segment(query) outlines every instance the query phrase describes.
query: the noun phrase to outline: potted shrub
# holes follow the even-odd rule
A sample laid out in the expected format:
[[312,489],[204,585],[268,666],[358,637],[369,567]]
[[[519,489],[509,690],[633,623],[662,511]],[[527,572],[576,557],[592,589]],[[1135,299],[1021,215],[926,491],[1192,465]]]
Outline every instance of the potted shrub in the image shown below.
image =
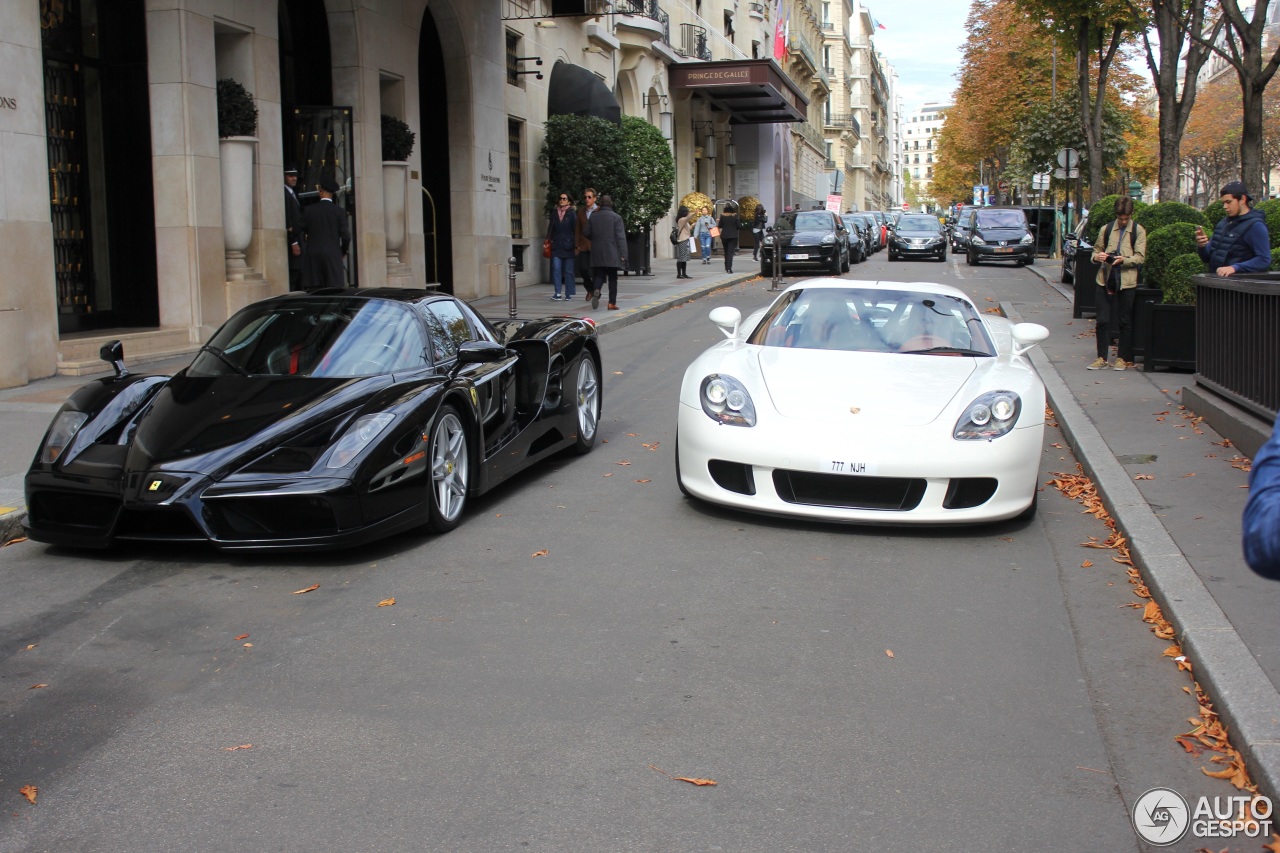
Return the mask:
[[670,210],[675,185],[675,166],[670,144],[662,135],[660,130],[640,117],[622,115],[623,153],[631,167],[636,188],[625,206],[616,196],[614,200],[619,207],[628,231],[628,268],[642,275],[651,275],[650,259],[653,253],[650,238],[653,224],[667,215]]
[[219,138],[222,208],[225,253],[228,280],[244,279],[250,272],[244,257],[252,239],[253,217],[253,177],[258,113],[252,95],[237,81],[226,77],[217,81],[217,118]]
[[1204,272],[1204,262],[1195,251],[1175,256],[1168,262],[1160,279],[1163,301],[1149,306],[1150,317],[1145,330],[1146,339],[1143,371],[1150,372],[1159,367],[1195,370],[1195,290],[1190,278]]
[[408,161],[413,149],[416,137],[405,122],[396,117],[384,114],[381,118],[382,166],[384,209],[384,231],[386,246],[386,260],[389,267],[402,263],[400,255],[406,238],[407,181]]

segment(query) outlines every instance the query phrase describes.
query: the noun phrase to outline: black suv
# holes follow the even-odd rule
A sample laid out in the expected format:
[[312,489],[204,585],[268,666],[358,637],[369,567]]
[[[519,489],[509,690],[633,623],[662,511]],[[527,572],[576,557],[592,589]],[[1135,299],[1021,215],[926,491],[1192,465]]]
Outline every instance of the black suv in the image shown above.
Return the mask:
[[1019,207],[983,207],[971,209],[968,214],[967,243],[966,261],[968,265],[976,265],[985,260],[1013,260],[1019,266],[1034,263],[1036,252],[1035,239],[1028,226],[1025,212]]
[[785,212],[777,217],[773,230],[764,240],[760,255],[762,276],[772,276],[775,251],[780,251],[781,257],[780,267],[783,272],[795,265],[820,266],[835,277],[850,269],[850,234],[839,214],[828,211],[815,210],[811,211]]
[[947,237],[937,217],[930,214],[902,214],[889,234],[888,257],[891,262],[901,257],[922,257],[942,261],[946,261],[947,245]]

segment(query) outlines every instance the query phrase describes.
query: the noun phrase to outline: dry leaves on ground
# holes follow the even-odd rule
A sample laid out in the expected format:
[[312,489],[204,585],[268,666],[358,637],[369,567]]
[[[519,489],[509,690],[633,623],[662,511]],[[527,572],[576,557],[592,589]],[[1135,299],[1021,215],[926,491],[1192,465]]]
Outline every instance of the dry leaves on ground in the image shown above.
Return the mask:
[[8,546],[28,541],[26,537],[17,537],[12,539],[5,541],[1,547],[8,547]]
[[38,683],[30,686],[29,689],[42,689],[48,687],[48,683]]
[[25,798],[27,799],[30,804],[34,805],[36,802],[38,791],[38,787],[34,785],[24,785],[19,789],[19,793]]
[[549,553],[548,549],[542,549],[535,552],[531,555],[532,558],[536,558],[540,557],[547,556]]
[[381,607],[392,606],[396,603],[396,599],[392,597],[381,600],[375,607]]
[[1081,565],[1082,568],[1090,568],[1095,564],[1090,560],[1084,560]]
[[893,651],[889,649],[884,650],[888,658],[893,658],[895,657]]
[[319,588],[320,584],[316,583],[308,587],[294,591],[292,594],[296,595],[308,593],[315,590]]
[[634,481],[641,484],[650,483],[652,479],[638,479]]
[[222,747],[223,751],[228,751],[247,750],[253,748],[253,744],[243,744],[238,746],[226,747]]
[[680,776],[674,776],[655,766],[650,763],[649,768],[658,772],[675,781],[681,781],[689,783],[696,786],[714,786],[718,784],[715,780]]
[[244,633],[233,638],[238,641],[247,639],[251,635],[248,633]]
[[1153,480],[1155,479],[1154,475],[1146,474],[1138,474],[1134,476],[1134,481],[1141,480]]
[[626,460],[622,460],[615,463],[616,465],[623,466],[630,466],[632,463]]

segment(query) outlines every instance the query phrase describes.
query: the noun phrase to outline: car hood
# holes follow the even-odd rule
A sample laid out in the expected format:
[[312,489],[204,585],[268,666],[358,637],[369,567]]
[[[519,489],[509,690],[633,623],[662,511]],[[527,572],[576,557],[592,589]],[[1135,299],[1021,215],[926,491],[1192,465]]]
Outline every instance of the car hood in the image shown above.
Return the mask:
[[180,372],[161,389],[139,420],[126,466],[132,470],[145,470],[158,465],[170,467],[179,461],[184,469],[213,473],[212,469],[243,452],[260,452],[330,417],[358,406],[391,382],[390,377],[346,378],[286,377],[267,378],[234,376],[192,377]]
[[986,240],[1020,240],[1027,232],[1025,229],[1013,227],[979,227],[973,231],[981,236]]
[[846,421],[855,408],[861,423],[881,423],[906,426],[928,424],[940,415],[976,370],[975,359],[968,357],[913,355],[770,347],[763,347],[758,358],[761,376],[777,411],[785,417],[813,421]]
[[819,245],[824,237],[832,236],[833,232],[829,230],[801,230],[803,231],[787,232],[782,234],[780,238],[783,245],[792,245],[796,246],[809,245]]
[[930,230],[914,230],[896,229],[895,234],[899,237],[909,239],[940,239],[944,236],[941,232]]

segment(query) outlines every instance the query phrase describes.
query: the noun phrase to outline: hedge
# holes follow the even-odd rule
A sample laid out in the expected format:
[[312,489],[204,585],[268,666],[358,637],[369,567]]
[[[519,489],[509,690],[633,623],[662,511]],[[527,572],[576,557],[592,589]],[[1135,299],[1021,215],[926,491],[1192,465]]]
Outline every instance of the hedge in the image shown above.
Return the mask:
[[1163,276],[1162,288],[1164,304],[1195,305],[1195,289],[1191,282],[1192,276],[1204,273],[1204,263],[1197,253],[1180,254],[1169,262]]
[[1225,215],[1225,210],[1221,200],[1215,200],[1206,207],[1204,211],[1204,215],[1209,225],[1206,230],[1211,233],[1218,223]]
[[1149,233],[1168,225],[1179,222],[1184,222],[1203,227],[1207,227],[1209,223],[1203,213],[1188,205],[1175,201],[1157,202],[1134,214],[1134,221],[1146,228]]
[[1114,220],[1115,203],[1121,196],[1113,194],[1101,198],[1088,209],[1088,219],[1085,237],[1090,244],[1096,243],[1099,232],[1106,223]]
[[[1145,266],[1145,280],[1148,286],[1163,287],[1163,278],[1168,265],[1176,258],[1185,254],[1195,254],[1197,250],[1195,239],[1195,225],[1184,222],[1177,222],[1162,227],[1148,233]],[[1200,271],[1204,272],[1204,263],[1200,261]]]

